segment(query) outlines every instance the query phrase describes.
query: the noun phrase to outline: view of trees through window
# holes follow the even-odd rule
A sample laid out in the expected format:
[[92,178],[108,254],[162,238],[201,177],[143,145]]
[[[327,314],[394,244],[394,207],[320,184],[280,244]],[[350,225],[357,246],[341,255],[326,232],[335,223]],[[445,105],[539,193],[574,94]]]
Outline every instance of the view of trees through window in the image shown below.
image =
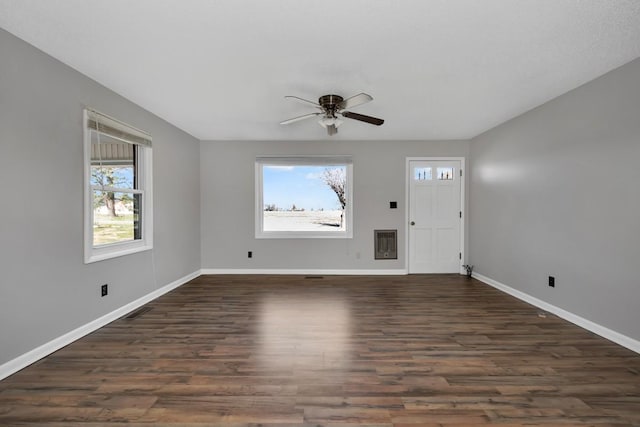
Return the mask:
[[286,165],[264,165],[262,181],[263,189],[263,231],[344,231],[346,226],[345,217],[345,209],[348,203],[347,184],[347,167],[343,165],[302,166]]
[[92,158],[90,183],[93,195],[93,246],[137,240],[140,239],[139,217],[140,194],[136,192],[136,171],[135,158],[136,146],[123,142],[115,141],[103,135],[99,143],[96,137],[92,142]]

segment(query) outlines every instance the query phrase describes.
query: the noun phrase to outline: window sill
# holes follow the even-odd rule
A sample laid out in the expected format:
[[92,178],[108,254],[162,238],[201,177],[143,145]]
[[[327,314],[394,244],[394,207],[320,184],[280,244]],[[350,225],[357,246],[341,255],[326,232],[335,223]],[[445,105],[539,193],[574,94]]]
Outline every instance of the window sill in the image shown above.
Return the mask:
[[298,232],[292,231],[268,231],[266,232],[256,232],[255,237],[257,239],[350,239],[354,237],[351,231],[330,232],[316,232],[302,231]]
[[99,248],[92,248],[89,253],[85,254],[85,264],[96,262],[141,252],[153,249],[153,246],[145,243],[137,243],[116,244]]

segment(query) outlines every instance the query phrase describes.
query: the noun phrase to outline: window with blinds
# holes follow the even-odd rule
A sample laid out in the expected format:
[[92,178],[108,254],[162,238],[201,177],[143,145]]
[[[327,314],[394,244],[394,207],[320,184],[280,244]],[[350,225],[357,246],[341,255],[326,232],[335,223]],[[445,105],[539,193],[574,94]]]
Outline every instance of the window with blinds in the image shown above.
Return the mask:
[[151,150],[153,141],[149,134],[113,118],[91,109],[86,109],[84,113],[85,157],[85,263],[92,262],[136,252],[152,248]]

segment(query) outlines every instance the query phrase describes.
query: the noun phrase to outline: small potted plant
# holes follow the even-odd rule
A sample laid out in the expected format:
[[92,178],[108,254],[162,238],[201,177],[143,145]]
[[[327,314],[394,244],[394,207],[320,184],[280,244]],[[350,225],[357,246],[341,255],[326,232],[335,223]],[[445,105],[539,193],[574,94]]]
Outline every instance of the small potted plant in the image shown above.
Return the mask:
[[475,266],[466,264],[462,266],[466,271],[467,278],[472,276],[473,269],[474,267]]

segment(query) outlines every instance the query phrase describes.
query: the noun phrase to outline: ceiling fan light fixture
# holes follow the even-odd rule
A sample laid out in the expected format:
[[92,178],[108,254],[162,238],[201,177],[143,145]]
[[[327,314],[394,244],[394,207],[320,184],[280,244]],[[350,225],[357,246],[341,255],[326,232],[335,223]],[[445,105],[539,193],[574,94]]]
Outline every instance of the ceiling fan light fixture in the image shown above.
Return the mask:
[[334,125],[338,126],[336,124],[337,119],[335,117],[327,116],[323,116],[318,122],[319,124],[325,128],[328,126]]

